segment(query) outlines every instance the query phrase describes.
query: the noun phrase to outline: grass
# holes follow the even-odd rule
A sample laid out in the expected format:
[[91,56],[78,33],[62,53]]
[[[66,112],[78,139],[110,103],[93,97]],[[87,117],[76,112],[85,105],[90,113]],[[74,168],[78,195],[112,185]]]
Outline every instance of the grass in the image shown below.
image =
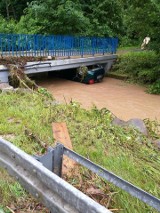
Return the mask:
[[130,51],[140,49],[140,46],[136,45],[138,46],[120,46],[118,47],[118,51],[124,51],[122,50],[126,51]]
[[[160,198],[160,170],[159,172],[160,159],[158,150],[151,144],[151,140],[154,139],[160,138],[158,130],[158,122],[146,120],[147,127],[149,128],[149,134],[148,138],[144,136],[136,130],[132,128],[123,128],[111,125],[112,117],[112,113],[106,109],[98,110],[95,106],[89,111],[82,109],[78,103],[72,102],[68,105],[62,104],[56,105],[55,103],[44,90],[40,90],[41,94],[25,92],[20,92],[0,93],[0,135],[13,143],[29,154],[39,154],[44,152],[43,147],[36,141],[26,135],[26,129],[31,132],[42,141],[46,143],[49,147],[54,145],[51,124],[53,122],[66,122],[68,127],[73,144],[74,150],[98,164],[104,167],[139,187]],[[110,209],[123,209],[124,212],[133,213],[133,212],[138,213],[156,212],[155,210],[123,191],[109,183],[96,177],[94,180],[94,184],[103,189],[108,188],[110,192],[115,192],[113,199],[109,206]],[[21,196],[26,199],[26,192],[11,178],[2,170],[0,170],[0,202],[2,206],[10,205],[13,201],[17,202],[18,197]],[[73,177],[69,181],[73,183],[76,182]],[[83,168],[82,175],[87,173]],[[89,181],[89,179],[85,179],[85,181]]]

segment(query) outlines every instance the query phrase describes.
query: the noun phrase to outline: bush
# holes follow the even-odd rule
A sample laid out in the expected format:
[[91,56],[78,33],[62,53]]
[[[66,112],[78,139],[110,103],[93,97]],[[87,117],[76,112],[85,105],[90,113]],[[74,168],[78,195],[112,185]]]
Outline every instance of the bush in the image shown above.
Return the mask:
[[140,47],[141,41],[137,39],[132,39],[127,36],[121,35],[118,36],[119,40],[119,46],[120,48],[131,47],[129,48],[136,47]]
[[[159,55],[157,54],[153,51],[144,51],[142,52],[133,52],[121,55],[119,57],[116,64],[114,65],[113,70],[119,73],[128,75],[128,79],[129,79],[135,82],[146,84],[153,84],[157,86],[153,86],[157,88],[158,84],[156,83],[160,81],[156,81],[160,78],[160,68]],[[153,91],[153,89],[151,85],[152,90],[151,88],[150,91]]]
[[160,94],[160,80],[157,80],[156,82],[149,86],[148,91],[148,93],[155,94]]
[[10,21],[5,20],[1,15],[0,17],[0,33],[15,33],[16,31],[16,22],[13,20],[8,20]]

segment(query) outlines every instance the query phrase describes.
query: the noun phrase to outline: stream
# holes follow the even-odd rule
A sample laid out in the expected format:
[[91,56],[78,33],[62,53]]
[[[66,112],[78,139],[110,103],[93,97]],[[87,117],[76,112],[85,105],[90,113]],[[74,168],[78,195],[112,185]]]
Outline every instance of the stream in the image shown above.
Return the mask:
[[146,88],[138,85],[132,84],[119,80],[107,77],[103,79],[103,82],[90,85],[84,84],[77,82],[70,81],[65,79],[49,77],[48,78],[40,80],[37,82],[39,85],[48,89],[58,101],[63,102],[68,102],[72,100],[81,103],[81,106],[85,108],[89,108],[93,106],[94,103],[99,109],[104,107],[108,109],[115,115],[119,118],[124,120],[128,120],[132,118],[139,118],[143,119],[147,118],[160,120],[160,95],[152,95],[145,92]]

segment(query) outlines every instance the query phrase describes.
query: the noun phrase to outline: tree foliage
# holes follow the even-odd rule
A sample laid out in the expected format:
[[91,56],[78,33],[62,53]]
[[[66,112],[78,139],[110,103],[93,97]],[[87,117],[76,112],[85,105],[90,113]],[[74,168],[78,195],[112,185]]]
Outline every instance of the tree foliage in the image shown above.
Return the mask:
[[[38,32],[39,33],[40,32],[44,34],[75,34],[86,35],[87,30],[86,30],[90,23],[89,19],[85,17],[81,8],[81,6],[78,2],[74,2],[70,0],[64,1],[48,0],[46,1],[40,1],[42,2],[35,1],[31,2],[28,7],[25,11],[25,16],[22,16],[20,22],[20,26],[22,26],[26,25],[26,29],[27,28],[31,27],[31,31],[34,27]],[[28,22],[25,21],[28,20]]]
[[1,0],[0,5],[0,32],[8,32],[28,33],[32,34],[36,33],[45,34],[68,34],[73,35],[96,36],[115,36],[119,37],[121,43],[126,45],[133,44],[136,42],[140,45],[145,36],[151,36],[152,49],[153,48],[160,52],[160,21],[159,23],[160,15],[160,4],[159,0],[117,0],[105,0],[101,1],[95,0],[55,0],[39,0],[35,1],[29,0]]
[[91,24],[90,33],[89,32],[90,35],[107,36],[116,36],[121,32],[122,24],[122,19],[121,15],[122,13],[121,6],[119,2],[120,1],[108,0],[104,0],[100,2],[101,1],[95,0],[90,0],[86,2],[84,0],[80,0],[85,16],[89,18]]
[[129,0],[124,0],[122,6],[123,4],[123,20],[125,32],[123,35],[126,35],[129,40],[137,40],[142,41],[144,37],[149,36],[151,37],[152,45],[153,43],[155,44],[156,42],[156,46],[160,46],[160,42],[158,42],[159,38],[160,28],[160,21],[159,23],[160,15],[160,4],[158,0],[140,0],[142,1],[136,0],[133,1]]
[[15,20],[11,19],[12,20],[8,21],[4,18],[1,16],[0,17],[0,33],[12,33],[16,32],[16,24]]
[[149,35],[151,35],[152,31],[152,28],[149,26],[155,21],[156,15],[156,13],[154,4],[149,0],[147,0],[135,1],[137,0],[133,1],[129,8],[126,11],[125,23],[128,35],[132,38],[136,38],[136,39],[140,37],[144,37],[148,34]]
[[22,1],[16,0],[1,0],[0,3],[0,14],[6,18],[9,19],[13,19],[13,18],[17,20],[19,20],[22,14],[23,14],[23,10],[26,8],[28,3],[32,1],[33,0],[20,0]]
[[[65,1],[48,0],[46,1],[35,1],[31,2],[26,10],[26,18],[31,22],[37,21],[36,25],[41,27],[41,33],[68,34],[89,35],[104,36],[108,36],[117,35],[121,30],[121,26],[122,20],[120,14],[121,14],[120,9],[120,4],[116,1],[113,0],[111,1],[106,0],[101,3],[98,1],[90,0],[86,2],[82,0],[78,1],[67,0]],[[34,21],[31,19],[34,18]],[[36,23],[32,23],[33,25]]]
[[[55,0],[27,1],[30,2],[26,8],[26,1],[24,0],[19,3],[15,0],[7,0],[8,4],[6,4],[6,1],[2,0],[2,3],[0,3],[0,13],[8,18],[8,19],[12,17],[16,18],[18,16],[17,20],[21,16],[20,20],[17,25],[17,32],[27,33],[27,32],[31,33],[54,34],[69,34],[80,35],[103,36],[116,36],[120,33],[122,28],[121,5],[118,1],[110,0],[104,0],[102,3],[97,0],[90,0],[86,2],[83,0],[75,0],[77,1],[69,0],[63,0],[59,1]],[[14,9],[16,2],[18,6],[16,10],[17,11],[13,10],[14,14],[7,12],[10,8]],[[18,8],[21,8],[21,13],[20,13]]]

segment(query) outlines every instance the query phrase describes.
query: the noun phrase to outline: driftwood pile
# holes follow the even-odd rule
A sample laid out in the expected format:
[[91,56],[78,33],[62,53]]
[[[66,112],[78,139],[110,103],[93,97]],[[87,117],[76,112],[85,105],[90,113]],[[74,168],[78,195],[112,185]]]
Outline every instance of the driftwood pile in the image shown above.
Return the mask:
[[10,84],[15,88],[19,87],[22,88],[32,89],[34,90],[38,89],[38,85],[25,74],[24,71],[25,64],[28,62],[37,61],[44,61],[47,59],[43,57],[3,57],[1,56],[0,60],[0,64],[6,66],[10,72],[9,77]]

